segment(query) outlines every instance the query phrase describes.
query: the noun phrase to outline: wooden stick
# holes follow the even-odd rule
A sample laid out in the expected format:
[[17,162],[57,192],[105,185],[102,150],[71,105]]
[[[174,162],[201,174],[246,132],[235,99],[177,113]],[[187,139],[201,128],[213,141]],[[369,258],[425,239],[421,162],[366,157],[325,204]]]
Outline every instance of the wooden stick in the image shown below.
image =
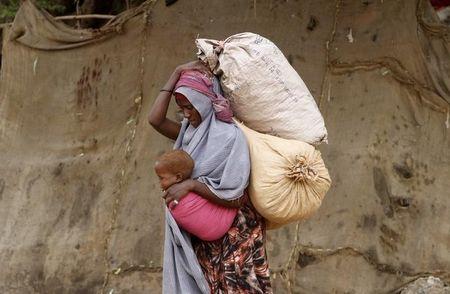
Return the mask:
[[[79,0],[75,0],[76,2],[76,16],[79,16],[80,14]],[[77,29],[80,29],[81,27],[81,23],[79,19],[76,21],[76,25]]]
[[[95,14],[91,14],[89,15],[71,15],[54,17],[54,19],[59,20],[71,20],[92,18],[107,19],[112,19],[116,16],[112,15],[107,15]],[[1,23],[0,25],[0,29],[5,28],[3,27],[8,27],[12,25],[12,22],[8,22],[10,23]]]
[[54,17],[54,19],[59,20],[70,20],[85,19],[90,18],[107,19],[111,19],[115,17],[114,15],[110,15],[94,14],[90,14],[86,15],[71,15]]

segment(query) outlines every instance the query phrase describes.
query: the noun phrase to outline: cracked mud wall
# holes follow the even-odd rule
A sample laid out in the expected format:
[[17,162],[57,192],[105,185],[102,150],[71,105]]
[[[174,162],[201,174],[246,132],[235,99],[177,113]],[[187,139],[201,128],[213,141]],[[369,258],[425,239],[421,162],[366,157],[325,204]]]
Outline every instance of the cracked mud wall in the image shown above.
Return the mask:
[[[275,42],[302,76],[320,106],[330,135],[330,144],[320,147],[335,183],[317,214],[309,220],[269,232],[267,245],[276,293],[389,293],[422,276],[435,275],[449,283],[450,259],[449,193],[450,189],[449,86],[449,29],[437,25],[425,1],[179,1],[168,9],[161,0],[126,16],[123,26],[117,24],[106,30],[96,42],[77,43],[72,40],[79,32],[57,30],[61,40],[70,36],[73,49],[61,50],[53,43],[45,50],[36,49],[36,39],[4,40],[0,93],[0,259],[4,265],[0,271],[0,293],[95,293],[115,289],[114,293],[160,293],[163,234],[163,206],[152,164],[157,155],[171,147],[172,142],[161,137],[147,125],[146,116],[155,96],[175,66],[195,57],[194,37],[219,38],[243,31],[257,32]],[[3,36],[11,35],[12,29],[6,28]]]

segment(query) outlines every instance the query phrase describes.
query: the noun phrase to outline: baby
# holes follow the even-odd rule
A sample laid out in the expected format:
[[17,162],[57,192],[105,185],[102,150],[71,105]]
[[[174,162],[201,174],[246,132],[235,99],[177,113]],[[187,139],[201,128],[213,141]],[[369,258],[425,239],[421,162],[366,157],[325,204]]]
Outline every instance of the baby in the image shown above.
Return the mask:
[[155,168],[155,171],[159,178],[161,189],[165,191],[171,186],[176,183],[182,182],[184,180],[190,178],[194,167],[194,162],[188,153],[182,150],[173,150],[163,154],[156,160],[154,168]]
[[[190,192],[177,203],[171,202],[168,206],[171,213],[178,225],[190,233],[205,241],[211,241],[219,239],[228,231],[232,224],[237,213],[237,209],[233,208],[227,208],[211,202],[194,193]],[[155,171],[159,178],[161,189],[166,190],[171,186],[184,180],[190,178],[194,167],[194,161],[184,150],[172,150],[160,156],[157,160],[154,167]]]

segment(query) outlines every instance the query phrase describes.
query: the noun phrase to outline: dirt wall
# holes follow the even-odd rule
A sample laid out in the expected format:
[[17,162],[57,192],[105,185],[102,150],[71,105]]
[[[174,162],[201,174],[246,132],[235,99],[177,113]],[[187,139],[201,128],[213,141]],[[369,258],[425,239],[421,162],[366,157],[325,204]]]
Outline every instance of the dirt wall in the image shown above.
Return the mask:
[[160,293],[163,234],[163,208],[157,179],[152,170],[154,159],[174,143],[157,134],[146,122],[146,116],[157,93],[176,65],[194,58],[196,50],[193,41],[197,36],[220,39],[238,32],[251,31],[267,37],[278,45],[309,86],[325,118],[331,143],[320,147],[334,182],[319,212],[311,219],[269,232],[267,244],[275,293],[389,293],[420,277],[432,274],[449,282],[450,256],[449,192],[450,188],[449,87],[449,28],[438,26],[425,1],[183,1],[168,7],[161,0],[126,15],[101,31],[76,31],[54,22],[51,17],[38,12],[27,2],[12,27],[4,29],[3,55],[0,84],[0,226],[0,293]]

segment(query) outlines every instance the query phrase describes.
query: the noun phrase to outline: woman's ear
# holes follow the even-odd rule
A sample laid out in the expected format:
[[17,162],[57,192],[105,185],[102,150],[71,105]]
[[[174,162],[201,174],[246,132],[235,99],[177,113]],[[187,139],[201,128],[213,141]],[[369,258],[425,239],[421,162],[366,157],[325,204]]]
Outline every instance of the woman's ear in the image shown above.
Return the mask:
[[178,183],[182,181],[183,181],[183,175],[181,173],[177,173],[176,176],[176,182]]

